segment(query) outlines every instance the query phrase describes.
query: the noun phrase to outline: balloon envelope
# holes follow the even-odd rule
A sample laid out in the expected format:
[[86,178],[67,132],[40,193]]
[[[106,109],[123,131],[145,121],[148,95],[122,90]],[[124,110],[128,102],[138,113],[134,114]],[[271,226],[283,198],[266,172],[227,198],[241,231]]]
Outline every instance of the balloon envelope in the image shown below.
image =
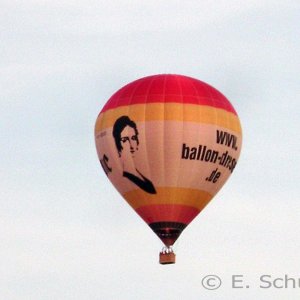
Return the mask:
[[163,242],[167,246],[171,246],[190,222],[198,215],[220,189],[233,171],[237,163],[241,148],[242,136],[240,123],[236,112],[228,100],[219,91],[207,84],[196,79],[180,75],[154,75],[137,80],[123,87],[111,97],[101,111],[96,121],[95,130],[96,147],[100,162],[107,176],[123,197],[136,212],[151,228]]

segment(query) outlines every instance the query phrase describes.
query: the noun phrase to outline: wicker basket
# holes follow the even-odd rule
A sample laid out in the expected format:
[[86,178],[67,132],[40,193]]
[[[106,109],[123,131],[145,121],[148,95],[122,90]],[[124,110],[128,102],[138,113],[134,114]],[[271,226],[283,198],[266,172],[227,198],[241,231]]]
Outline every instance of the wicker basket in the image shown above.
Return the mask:
[[176,256],[174,252],[166,253],[160,252],[159,257],[159,263],[162,264],[174,264],[176,259]]

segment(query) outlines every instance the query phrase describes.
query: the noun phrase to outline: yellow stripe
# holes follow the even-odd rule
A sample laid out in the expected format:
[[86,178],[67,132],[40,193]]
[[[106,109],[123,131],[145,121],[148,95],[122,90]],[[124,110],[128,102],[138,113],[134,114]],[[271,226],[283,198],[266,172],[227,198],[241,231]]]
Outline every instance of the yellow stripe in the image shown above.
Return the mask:
[[196,208],[202,210],[206,205],[212,198],[213,196],[207,192],[202,190],[184,188],[172,187],[156,187],[157,194],[148,194],[141,190],[136,190],[125,193],[123,196],[132,207],[136,209],[142,206],[162,204],[179,204],[188,206]]
[[146,104],[137,104],[128,106],[124,106],[109,110],[100,114],[96,122],[95,129],[95,134],[102,130],[102,129],[112,127],[117,118],[123,115],[127,115],[136,122],[157,121],[165,121],[163,120],[191,122],[212,124],[232,130],[238,133],[241,133],[241,126],[238,117],[234,114],[224,110],[202,105],[170,103],[150,103]]

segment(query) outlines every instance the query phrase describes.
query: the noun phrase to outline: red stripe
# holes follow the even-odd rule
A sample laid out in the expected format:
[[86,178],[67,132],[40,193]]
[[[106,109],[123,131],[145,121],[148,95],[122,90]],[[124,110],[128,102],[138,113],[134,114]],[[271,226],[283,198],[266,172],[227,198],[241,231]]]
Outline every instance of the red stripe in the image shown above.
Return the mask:
[[163,75],[156,75],[142,78],[128,84],[116,92],[108,101],[101,112],[121,106],[125,106],[133,104],[158,103],[177,103],[188,104],[205,105],[223,109],[236,114],[236,113],[233,107],[226,97],[213,87],[199,80],[193,78],[180,75],[174,75],[167,74]]
[[182,205],[178,205],[163,204],[159,205],[149,205],[140,207],[135,210],[144,220],[148,224],[156,222],[176,222],[183,223],[187,225],[197,216],[200,211],[196,208],[188,206]]

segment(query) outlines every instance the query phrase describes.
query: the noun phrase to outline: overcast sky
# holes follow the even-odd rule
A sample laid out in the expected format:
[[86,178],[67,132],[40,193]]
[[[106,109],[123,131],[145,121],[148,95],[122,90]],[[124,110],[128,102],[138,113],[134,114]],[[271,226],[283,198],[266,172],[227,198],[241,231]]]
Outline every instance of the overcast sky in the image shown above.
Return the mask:
[[[233,1],[162,1],[22,0],[0,0],[0,132],[2,141],[0,149],[0,280],[0,298],[7,300],[90,299],[254,299],[298,299],[300,287],[260,289],[260,276],[266,274],[281,278],[286,274],[299,279],[300,219],[299,184],[300,146],[299,138],[300,56],[300,1]],[[94,144],[94,123],[99,112],[110,96],[122,86],[140,77],[160,73],[175,73],[195,77],[214,86],[229,98],[241,118],[244,140],[240,160],[231,178],[214,199],[183,233],[175,247],[177,258],[176,265],[164,266],[158,265],[158,253],[162,246],[161,242],[112,187],[100,167]],[[217,291],[207,291],[201,285],[202,277],[211,274],[218,275],[224,283]],[[235,289],[231,288],[231,276],[242,273],[249,289]]]

